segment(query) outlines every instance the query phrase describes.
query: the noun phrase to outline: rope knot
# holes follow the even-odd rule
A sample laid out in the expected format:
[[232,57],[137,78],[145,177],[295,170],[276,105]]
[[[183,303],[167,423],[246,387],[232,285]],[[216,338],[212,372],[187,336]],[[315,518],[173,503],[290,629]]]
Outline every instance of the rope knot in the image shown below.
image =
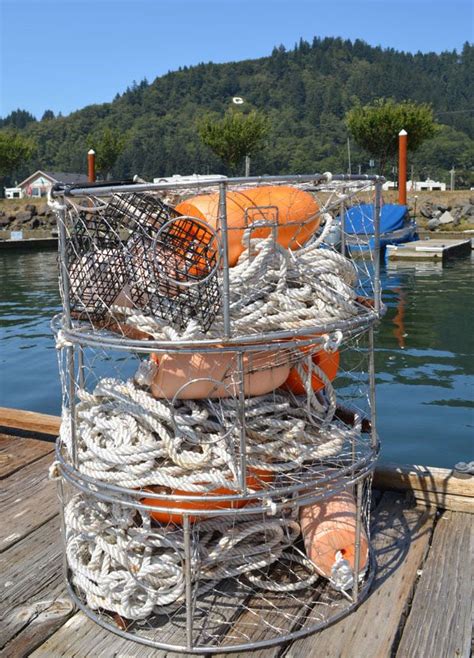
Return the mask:
[[51,465],[48,470],[48,479],[52,481],[56,481],[60,479],[61,479],[61,475],[60,466],[59,462],[56,459]]
[[339,330],[338,330],[331,334],[324,334],[323,337],[325,341],[323,345],[323,348],[326,352],[333,353],[338,349],[342,341],[343,337],[343,333]]
[[71,347],[72,343],[65,337],[63,330],[59,330],[56,336],[56,341],[55,346],[57,350],[59,350],[65,347]]

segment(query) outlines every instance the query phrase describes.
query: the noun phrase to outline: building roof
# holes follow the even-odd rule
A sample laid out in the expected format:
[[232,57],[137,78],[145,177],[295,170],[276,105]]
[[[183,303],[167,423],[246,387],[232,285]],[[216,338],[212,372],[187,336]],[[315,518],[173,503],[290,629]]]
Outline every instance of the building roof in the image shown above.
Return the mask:
[[19,183],[17,187],[23,187],[29,184],[33,180],[39,176],[42,176],[48,179],[53,183],[60,182],[67,184],[78,182],[88,182],[88,176],[84,174],[67,172],[47,172],[42,170],[38,170]]

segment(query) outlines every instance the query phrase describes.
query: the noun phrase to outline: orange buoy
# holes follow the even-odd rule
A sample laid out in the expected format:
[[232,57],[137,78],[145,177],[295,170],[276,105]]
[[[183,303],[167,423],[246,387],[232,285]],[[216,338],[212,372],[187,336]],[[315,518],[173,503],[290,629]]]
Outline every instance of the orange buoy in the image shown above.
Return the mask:
[[[152,354],[152,359],[159,364],[151,385],[151,394],[157,399],[196,399],[238,396],[240,387],[240,375],[235,352],[214,353],[198,354],[165,354],[158,357]],[[256,362],[251,353],[245,354],[243,359],[244,375],[244,394],[250,396],[264,395],[281,386],[288,378],[290,371],[289,364],[272,366],[272,353],[264,354],[264,359],[256,357],[259,367],[254,369]]]
[[[251,238],[266,238],[272,233],[271,222],[277,221],[277,230],[278,242],[286,248],[296,249],[303,245],[320,225],[319,207],[312,195],[307,192],[291,186],[262,186],[239,191],[229,191],[226,196],[228,235],[228,249],[229,263],[232,267],[237,263],[239,256],[245,249],[242,240],[246,226],[261,221],[266,221],[270,225],[257,228],[251,232]],[[176,210],[185,215],[206,221],[216,230],[219,225],[219,193],[215,193],[208,195],[199,195],[182,202],[176,206]]]
[[[346,560],[354,571],[355,561],[356,517],[356,506],[352,494],[348,492],[342,492],[320,502],[302,506],[299,513],[300,522],[306,553],[323,576],[330,578],[339,555]],[[368,557],[368,540],[365,531],[361,528],[360,539],[359,572],[366,568]]]
[[[150,511],[150,515],[154,520],[164,524],[172,523],[181,525],[183,521],[183,512],[188,511],[196,512],[213,510],[239,509],[250,503],[252,499],[242,500],[201,500],[202,496],[213,496],[236,495],[238,491],[223,487],[219,487],[211,491],[204,493],[187,491],[176,489],[169,491],[169,498],[160,500],[152,498],[144,498],[140,500],[142,504],[180,511]],[[249,468],[249,474],[246,479],[247,487],[255,492],[264,488],[266,484],[271,483],[275,477],[273,472],[257,468]],[[181,495],[196,498],[192,501],[172,501],[172,495]],[[166,493],[165,487],[152,487],[145,488],[145,491],[157,493]],[[199,520],[204,516],[199,514],[190,514],[189,519],[191,523]]]
[[[312,356],[313,363],[319,367],[326,375],[330,381],[335,379],[338,369],[340,360],[339,351],[329,352],[321,349]],[[288,377],[284,384],[284,388],[288,389],[296,395],[302,395],[306,393],[305,385],[300,376],[296,367],[291,368]],[[316,392],[324,388],[324,382],[318,377],[316,373],[312,371],[311,376],[311,383],[313,391]],[[306,374],[308,370],[308,364],[303,360],[302,366]],[[306,350],[303,347],[302,351]]]

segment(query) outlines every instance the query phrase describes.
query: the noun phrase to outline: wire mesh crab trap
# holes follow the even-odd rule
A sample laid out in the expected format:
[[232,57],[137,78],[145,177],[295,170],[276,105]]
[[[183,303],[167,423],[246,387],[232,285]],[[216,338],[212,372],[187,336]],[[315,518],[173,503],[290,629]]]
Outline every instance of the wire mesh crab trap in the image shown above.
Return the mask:
[[113,318],[114,310],[138,309],[144,315],[148,314],[183,328],[191,318],[195,318],[204,331],[209,327],[220,305],[218,278],[218,265],[219,247],[215,232],[202,221],[183,216],[151,194],[129,194],[113,194],[107,203],[89,197],[89,206],[80,206],[70,202],[65,212],[66,226],[65,258],[67,262],[68,292],[70,308],[75,317],[92,322]]
[[[199,653],[245,650],[281,642],[317,630],[352,610],[366,595],[373,573],[369,536],[370,483],[379,445],[373,418],[374,400],[373,325],[380,316],[377,240],[361,260],[346,257],[344,212],[353,205],[375,198],[375,217],[379,216],[381,180],[307,176],[270,180],[227,180],[214,189],[186,190],[174,209],[157,196],[164,185],[144,185],[57,192],[64,315],[54,319],[64,396],[63,419],[57,448],[69,593],[79,606],[99,624],[126,637],[158,648]],[[113,294],[94,293],[93,276],[114,282]],[[84,260],[86,284],[75,284]],[[181,299],[181,287],[197,294]]]

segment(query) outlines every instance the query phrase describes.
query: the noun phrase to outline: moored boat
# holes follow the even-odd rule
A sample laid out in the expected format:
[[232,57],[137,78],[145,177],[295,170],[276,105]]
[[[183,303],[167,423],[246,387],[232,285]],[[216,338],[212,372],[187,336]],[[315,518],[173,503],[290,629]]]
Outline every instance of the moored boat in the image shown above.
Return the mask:
[[[417,228],[415,220],[409,216],[408,206],[396,204],[386,204],[381,207],[380,216],[380,246],[381,256],[384,257],[387,245],[401,244],[418,240]],[[374,208],[373,204],[360,204],[347,209],[344,217],[346,245],[349,252],[353,255],[373,250],[375,245]]]

